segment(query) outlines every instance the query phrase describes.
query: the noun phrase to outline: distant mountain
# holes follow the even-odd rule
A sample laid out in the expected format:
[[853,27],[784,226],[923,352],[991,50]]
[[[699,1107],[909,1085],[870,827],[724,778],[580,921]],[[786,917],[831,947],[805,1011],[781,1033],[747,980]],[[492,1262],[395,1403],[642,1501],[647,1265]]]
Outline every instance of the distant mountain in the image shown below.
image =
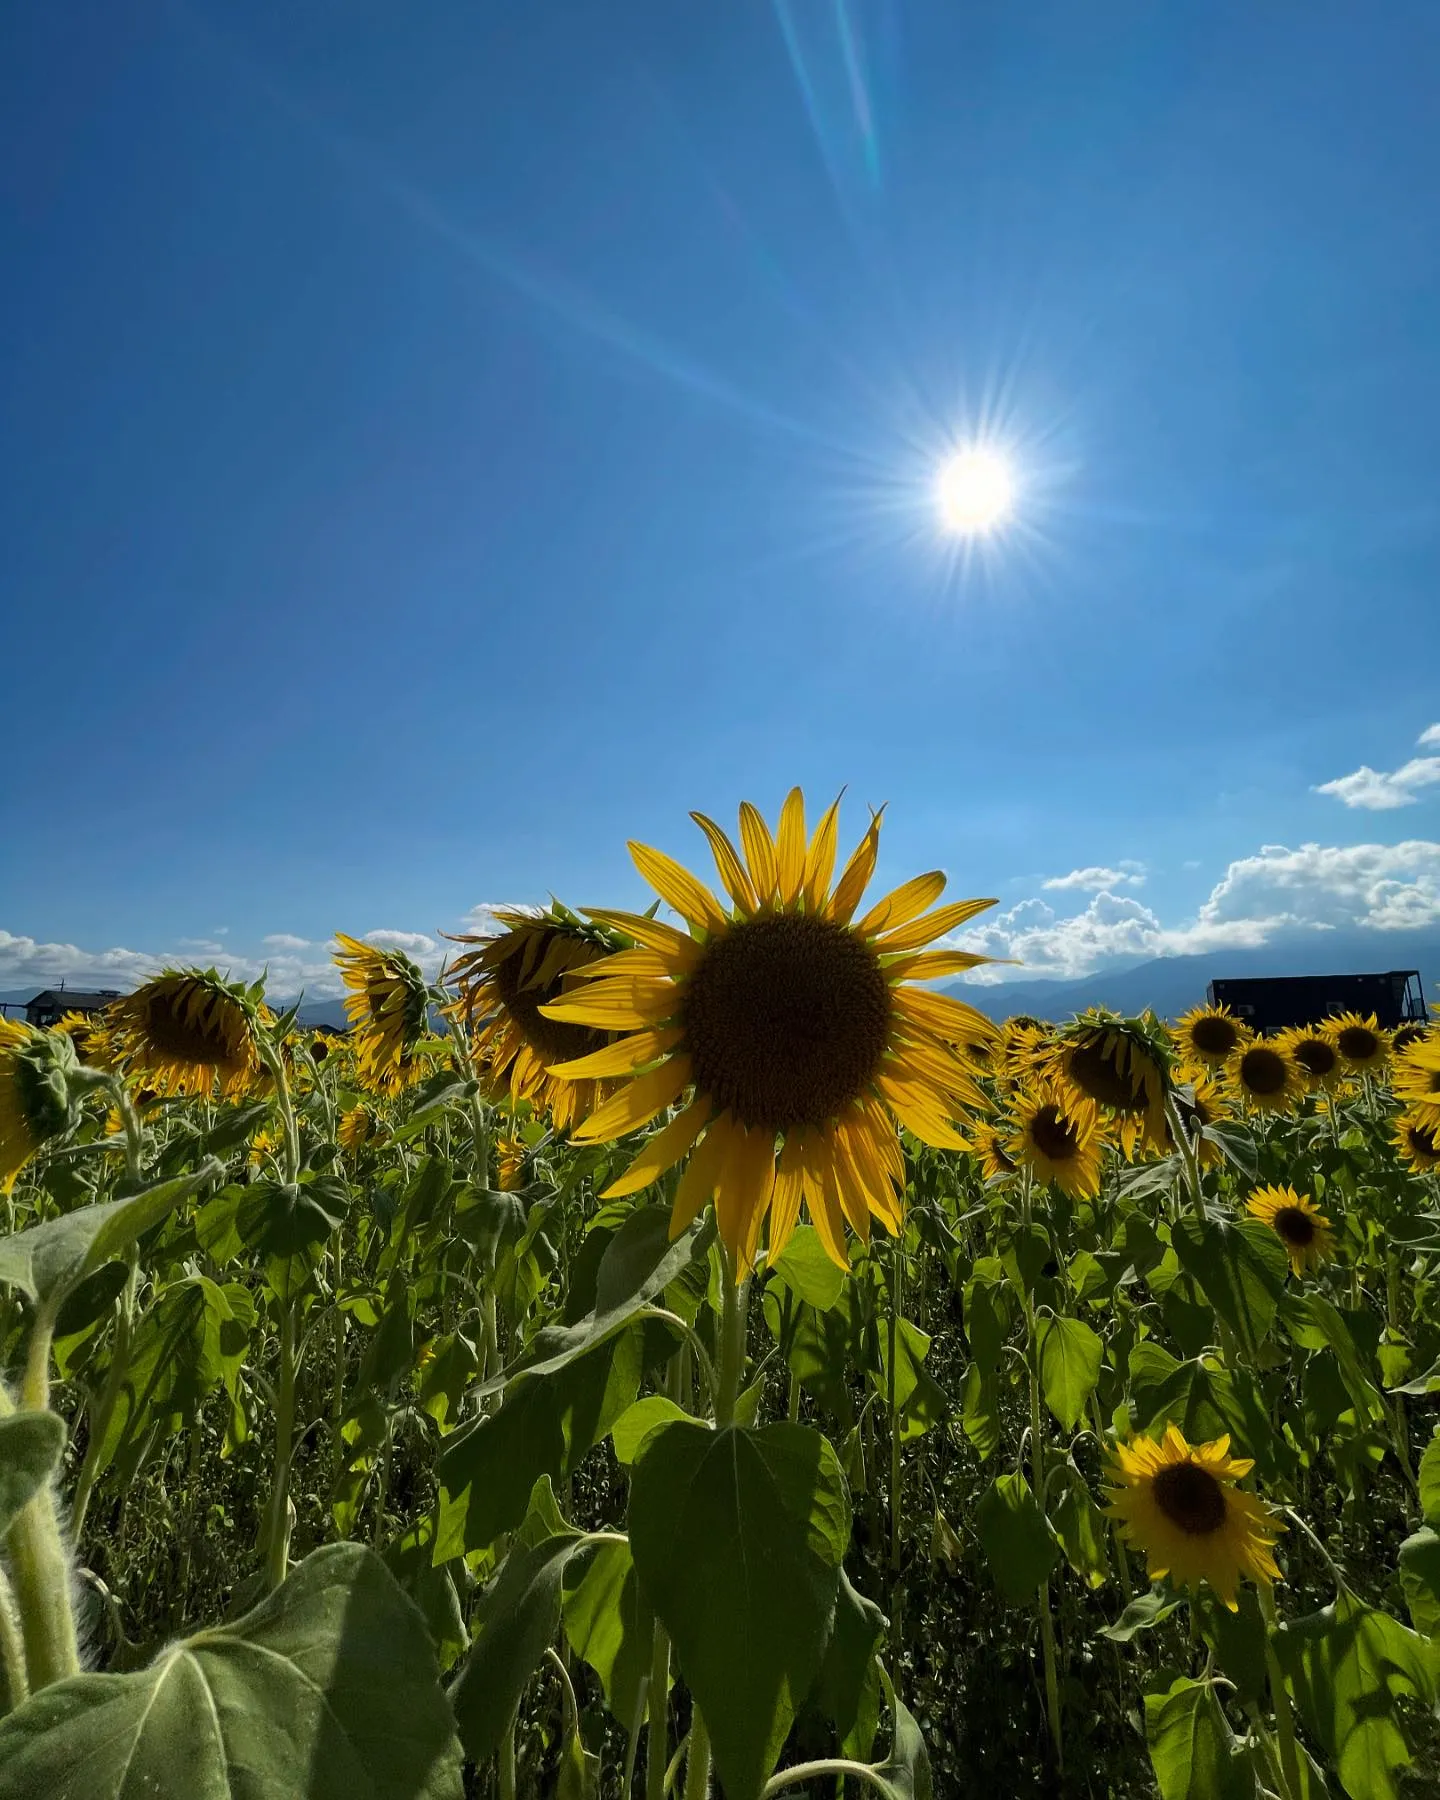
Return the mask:
[[1429,1004],[1440,1004],[1440,935],[1430,932],[1385,932],[1337,930],[1286,938],[1260,948],[1158,958],[1128,966],[1114,967],[1074,980],[1034,978],[990,985],[961,982],[949,984],[945,990],[998,1020],[1019,1012],[1059,1021],[1090,1006],[1104,1006],[1129,1015],[1151,1008],[1161,1017],[1173,1019],[1205,1000],[1208,982],[1229,976],[1279,976],[1382,972],[1398,969],[1419,969]]

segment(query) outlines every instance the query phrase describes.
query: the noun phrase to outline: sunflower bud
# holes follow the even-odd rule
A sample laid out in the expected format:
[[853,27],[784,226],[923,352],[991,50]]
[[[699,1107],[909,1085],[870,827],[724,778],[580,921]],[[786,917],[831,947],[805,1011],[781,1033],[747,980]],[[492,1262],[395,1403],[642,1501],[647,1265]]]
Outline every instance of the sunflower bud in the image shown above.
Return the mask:
[[17,1021],[0,1020],[0,1189],[8,1193],[20,1169],[46,1141],[65,1132],[78,1121],[79,1095],[84,1074],[71,1039],[63,1034],[41,1031]]

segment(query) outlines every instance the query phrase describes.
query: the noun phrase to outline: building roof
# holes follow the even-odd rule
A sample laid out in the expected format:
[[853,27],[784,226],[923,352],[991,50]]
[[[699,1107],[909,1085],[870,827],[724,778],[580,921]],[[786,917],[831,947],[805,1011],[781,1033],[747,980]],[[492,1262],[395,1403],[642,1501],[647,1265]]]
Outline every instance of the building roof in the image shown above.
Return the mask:
[[67,1010],[92,1011],[101,1009],[122,996],[121,990],[87,990],[65,988],[41,990],[26,1003],[27,1008],[44,1004],[60,1006]]

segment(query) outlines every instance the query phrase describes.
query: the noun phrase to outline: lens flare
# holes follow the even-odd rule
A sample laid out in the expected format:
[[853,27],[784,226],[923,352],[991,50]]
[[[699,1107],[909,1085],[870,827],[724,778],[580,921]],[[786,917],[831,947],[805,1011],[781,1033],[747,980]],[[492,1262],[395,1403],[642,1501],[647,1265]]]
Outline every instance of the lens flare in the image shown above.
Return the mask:
[[940,469],[936,490],[942,522],[948,531],[967,536],[987,534],[1000,526],[1014,513],[1015,481],[1011,467],[1004,457],[992,449],[971,446],[954,454]]

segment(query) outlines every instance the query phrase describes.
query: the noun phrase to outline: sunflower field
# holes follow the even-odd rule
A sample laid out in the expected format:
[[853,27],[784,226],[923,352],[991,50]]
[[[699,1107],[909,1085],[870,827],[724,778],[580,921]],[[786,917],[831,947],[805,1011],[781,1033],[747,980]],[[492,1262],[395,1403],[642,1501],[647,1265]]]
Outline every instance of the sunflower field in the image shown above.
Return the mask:
[[0,1021],[0,1536],[0,1800],[461,1800],[464,1795],[759,1800],[763,1796],[1159,1795],[1164,1800],[1440,1797],[1440,1033],[1349,1016],[1261,1039],[1224,1011],[994,1024],[943,983],[981,964],[964,931],[988,900],[944,901],[938,872],[870,900],[881,818],[842,863],[837,806],[809,824],[797,789],[772,829],[747,803],[735,837],[695,814],[717,871],[712,886],[653,848],[630,847],[657,900],[650,912],[514,910],[429,976],[393,949],[337,938],[351,1030],[318,1034],[212,970],[168,969],[107,1010],[44,1030]]

